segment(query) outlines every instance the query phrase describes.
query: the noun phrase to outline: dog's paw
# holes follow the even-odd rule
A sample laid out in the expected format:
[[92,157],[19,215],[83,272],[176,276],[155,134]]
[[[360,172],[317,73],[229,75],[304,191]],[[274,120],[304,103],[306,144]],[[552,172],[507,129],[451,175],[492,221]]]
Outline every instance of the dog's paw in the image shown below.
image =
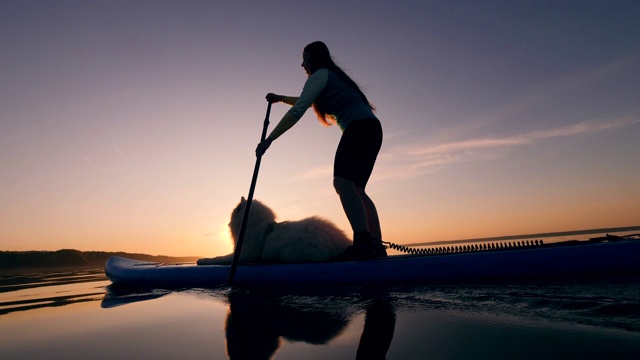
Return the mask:
[[217,263],[215,258],[202,258],[197,260],[197,265],[216,265]]

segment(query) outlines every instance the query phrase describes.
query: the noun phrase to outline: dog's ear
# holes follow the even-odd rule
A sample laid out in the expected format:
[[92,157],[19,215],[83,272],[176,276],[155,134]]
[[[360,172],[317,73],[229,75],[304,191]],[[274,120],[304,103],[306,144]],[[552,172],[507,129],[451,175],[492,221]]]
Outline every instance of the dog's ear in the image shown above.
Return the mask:
[[241,198],[241,203],[245,203],[246,201],[243,195]]

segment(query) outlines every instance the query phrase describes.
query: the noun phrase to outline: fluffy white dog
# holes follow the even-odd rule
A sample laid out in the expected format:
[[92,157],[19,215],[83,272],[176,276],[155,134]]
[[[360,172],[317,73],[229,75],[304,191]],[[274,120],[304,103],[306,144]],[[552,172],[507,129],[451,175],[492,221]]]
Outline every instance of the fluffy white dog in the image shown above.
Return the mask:
[[[321,262],[340,254],[352,243],[342,231],[329,221],[315,216],[296,221],[275,222],[276,216],[271,209],[257,200],[253,200],[243,241],[239,262],[246,263],[270,262],[276,263]],[[236,243],[247,201],[242,197],[240,203],[232,212],[229,226],[234,243]],[[232,263],[233,254],[211,258],[204,258],[197,261],[198,265],[227,265]]]

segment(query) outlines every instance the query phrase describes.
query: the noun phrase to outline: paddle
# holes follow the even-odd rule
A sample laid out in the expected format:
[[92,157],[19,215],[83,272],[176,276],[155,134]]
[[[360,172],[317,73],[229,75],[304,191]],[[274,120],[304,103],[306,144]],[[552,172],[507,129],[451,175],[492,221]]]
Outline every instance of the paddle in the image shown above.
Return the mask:
[[[243,239],[246,229],[251,205],[258,175],[262,154],[257,156],[250,188],[244,211],[243,217],[234,252],[229,274],[228,283],[232,285],[233,284],[236,271],[239,261]],[[272,103],[269,100],[261,136],[261,142],[265,140],[267,128],[269,124],[269,117]]]

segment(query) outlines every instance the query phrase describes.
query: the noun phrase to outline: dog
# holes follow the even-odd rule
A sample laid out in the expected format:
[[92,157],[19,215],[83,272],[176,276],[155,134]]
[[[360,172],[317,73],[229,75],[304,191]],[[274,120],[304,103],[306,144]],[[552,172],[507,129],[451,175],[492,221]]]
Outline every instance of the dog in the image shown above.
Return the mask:
[[[276,215],[271,209],[259,201],[253,200],[251,206],[240,255],[239,263],[298,263],[327,261],[332,257],[340,254],[352,243],[345,233],[328,220],[315,216],[296,221],[276,222]],[[235,245],[237,241],[247,201],[243,196],[240,202],[232,212],[229,227]],[[204,258],[197,261],[197,265],[231,265],[234,253],[212,258]]]

